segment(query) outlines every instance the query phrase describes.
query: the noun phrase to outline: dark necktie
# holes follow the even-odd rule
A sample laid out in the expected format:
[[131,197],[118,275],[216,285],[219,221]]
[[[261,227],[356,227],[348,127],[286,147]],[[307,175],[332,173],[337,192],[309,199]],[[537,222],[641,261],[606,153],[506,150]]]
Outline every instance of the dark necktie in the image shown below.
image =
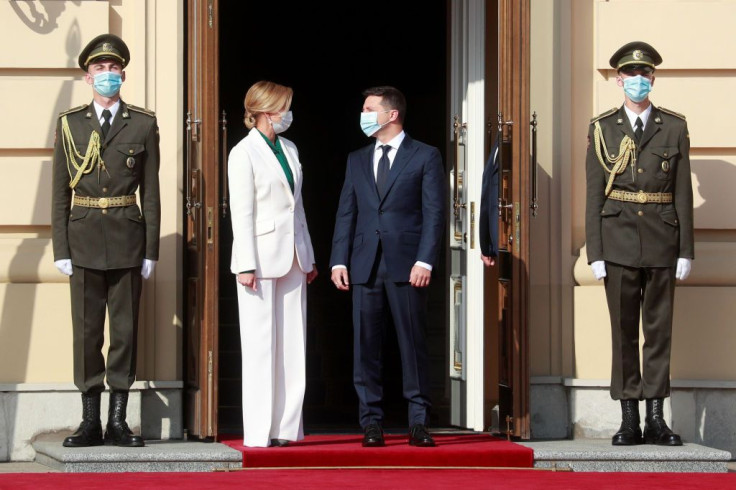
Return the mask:
[[391,149],[391,145],[382,145],[380,148],[382,149],[383,153],[379,161],[376,176],[376,184],[378,192],[380,197],[383,198],[384,194],[389,171],[390,163],[388,155],[389,150]]
[[103,124],[101,126],[102,131],[103,139],[106,138],[108,132],[111,124],[110,125],[110,120],[112,116],[111,112],[107,109],[102,110],[102,116],[104,120]]
[[643,133],[643,123],[640,117],[637,117],[636,121],[635,122],[635,129],[634,133],[637,145],[640,141]]

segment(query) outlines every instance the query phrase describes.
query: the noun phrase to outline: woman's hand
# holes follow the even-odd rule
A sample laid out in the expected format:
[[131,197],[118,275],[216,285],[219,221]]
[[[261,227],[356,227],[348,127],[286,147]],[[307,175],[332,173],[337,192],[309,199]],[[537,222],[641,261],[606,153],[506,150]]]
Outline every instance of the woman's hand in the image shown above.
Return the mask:
[[318,275],[318,271],[316,265],[317,264],[313,264],[313,268],[312,271],[308,272],[306,278],[307,284],[311,284]]
[[256,278],[254,273],[239,273],[237,276],[238,283],[242,285],[252,289],[253,291],[257,291],[257,287]]

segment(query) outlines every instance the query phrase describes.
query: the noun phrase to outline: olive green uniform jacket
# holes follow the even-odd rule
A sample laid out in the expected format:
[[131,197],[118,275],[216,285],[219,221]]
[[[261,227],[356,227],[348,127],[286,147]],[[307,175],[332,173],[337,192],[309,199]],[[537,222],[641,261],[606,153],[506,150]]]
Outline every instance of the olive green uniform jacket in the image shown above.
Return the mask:
[[653,107],[642,136],[636,150],[636,165],[631,165],[613,181],[613,189],[638,193],[673,193],[672,203],[652,203],[624,202],[607,198],[605,191],[609,176],[599,161],[595,151],[594,122],[599,121],[609,156],[614,157],[625,134],[634,139],[633,130],[623,107],[614,109],[593,119],[589,128],[586,164],[587,191],[586,218],[587,263],[602,260],[630,267],[675,267],[678,258],[694,258],[693,200],[689,154],[689,132],[683,116],[661,108]]
[[160,228],[159,167],[159,137],[156,117],[152,112],[126,104],[122,101],[100,150],[104,168],[96,166],[90,173],[82,176],[74,191],[78,196],[99,198],[133,195],[139,190],[139,205],[103,209],[77,206],[71,208],[73,191],[68,185],[76,172],[65,156],[61,123],[62,116],[66,115],[77,151],[84,156],[93,131],[102,132],[93,104],[79,107],[61,114],[57,125],[53,167],[52,210],[52,235],[54,260],[70,259],[75,266],[101,270],[128,268],[141,266],[144,258],[158,261]]

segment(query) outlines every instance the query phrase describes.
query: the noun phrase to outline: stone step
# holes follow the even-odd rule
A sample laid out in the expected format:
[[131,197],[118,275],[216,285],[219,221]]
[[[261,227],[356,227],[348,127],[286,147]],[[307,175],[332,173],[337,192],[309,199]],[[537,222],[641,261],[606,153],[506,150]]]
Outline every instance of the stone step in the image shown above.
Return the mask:
[[144,448],[124,448],[110,445],[82,448],[71,448],[63,447],[61,441],[35,441],[32,446],[36,452],[35,461],[58,471],[71,473],[84,472],[206,472],[218,469],[242,468],[242,453],[223,444],[206,442],[169,440],[165,441],[153,441],[147,440]]
[[553,468],[584,472],[726,472],[732,456],[730,452],[689,443],[676,447],[667,447],[652,445],[622,446],[613,446],[609,439],[575,439],[556,441],[523,441],[519,443],[534,449],[534,466],[538,468]]

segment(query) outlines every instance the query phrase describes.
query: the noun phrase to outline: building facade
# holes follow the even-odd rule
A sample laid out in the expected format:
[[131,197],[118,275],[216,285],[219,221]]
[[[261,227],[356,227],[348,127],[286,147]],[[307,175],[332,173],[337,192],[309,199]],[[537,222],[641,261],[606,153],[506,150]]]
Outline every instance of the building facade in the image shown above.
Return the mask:
[[[528,414],[530,429],[523,435],[534,438],[609,438],[620,422],[619,406],[607,395],[610,372],[610,329],[604,291],[587,266],[584,225],[586,132],[591,117],[623,102],[607,60],[618,47],[633,39],[654,45],[663,56],[651,97],[655,104],[686,114],[691,137],[691,155],[695,200],[696,255],[691,276],[677,288],[672,357],[672,397],[666,413],[673,427],[686,441],[736,451],[736,421],[727,416],[736,399],[736,334],[730,325],[736,309],[736,221],[732,212],[731,188],[736,182],[736,144],[728,125],[736,67],[736,55],[726,48],[736,44],[729,20],[736,17],[736,1],[636,0],[522,0],[521,41],[528,51],[528,93],[520,95],[537,115],[537,215],[528,219],[527,294],[523,297],[526,363],[520,374],[529,385]],[[187,395],[193,367],[208,369],[189,355],[199,338],[191,327],[192,282],[188,280],[191,219],[187,212],[190,173],[192,90],[195,85],[218,100],[242,100],[245,91],[228,94],[220,81],[198,84],[195,51],[213,24],[222,28],[210,47],[229,64],[250,48],[239,32],[228,31],[221,16],[237,13],[222,0],[175,2],[152,0],[0,2],[0,43],[11,48],[0,51],[0,146],[4,206],[0,210],[0,461],[33,459],[32,441],[75,429],[82,409],[72,379],[71,324],[68,281],[53,266],[50,225],[51,162],[56,118],[60,111],[89,102],[92,97],[75,60],[86,42],[104,31],[121,36],[132,50],[122,99],[157,112],[161,139],[161,257],[154,276],[144,284],[139,341],[138,377],[129,408],[129,422],[147,438],[182,438],[189,432],[192,407]],[[465,110],[468,115],[468,138],[473,138],[473,117],[482,123],[494,120],[505,89],[503,57],[492,55],[503,46],[505,24],[516,12],[509,1],[447,0],[431,13],[449,45],[466,46],[469,78],[455,77],[460,57],[452,47],[444,53],[448,84],[437,83],[440,101],[451,109],[414,109],[422,118]],[[473,328],[458,340],[466,343],[463,400],[492,411],[498,399],[471,388],[495,380],[493,373],[483,376],[494,357],[473,352]],[[467,151],[468,200],[477,202],[481,174],[489,146],[487,139]],[[327,248],[334,215],[319,210],[317,199],[307,211],[311,226]],[[454,425],[503,431],[503,422],[467,409]],[[484,284],[478,248],[467,245],[468,284]],[[452,176],[454,144],[449,116],[440,129],[450,142],[439,141],[448,162],[448,181]],[[298,88],[316,73],[277,73],[294,81],[297,99],[311,96]],[[315,301],[321,311],[309,318],[318,344],[326,308]],[[473,311],[483,311],[483,293],[467,292]],[[229,397],[223,386],[209,391],[208,404]],[[405,74],[397,79],[409,86],[422,83],[421,74]],[[230,138],[240,130],[240,114],[230,112]],[[226,356],[210,353],[215,372]],[[286,28],[279,36],[301,40],[299,33]],[[221,302],[217,324],[230,321]],[[320,73],[334,85],[341,82],[335,73]],[[336,110],[338,125],[355,122]],[[227,240],[225,220],[215,240]],[[321,43],[325,58],[336,48]],[[643,22],[631,26],[632,9]],[[469,226],[468,245],[478,232]],[[440,270],[451,280],[450,264]],[[335,97],[332,104],[354,104]],[[448,326],[448,345],[456,338]],[[476,100],[485,110],[475,115]],[[266,71],[248,77],[271,77]],[[446,426],[453,416],[437,421]]]

